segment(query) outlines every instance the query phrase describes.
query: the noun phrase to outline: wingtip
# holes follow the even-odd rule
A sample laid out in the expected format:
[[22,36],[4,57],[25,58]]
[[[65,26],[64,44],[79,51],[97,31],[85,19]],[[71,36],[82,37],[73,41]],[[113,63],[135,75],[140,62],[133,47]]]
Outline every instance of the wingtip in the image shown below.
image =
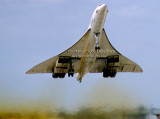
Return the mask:
[[28,71],[26,72],[25,73],[25,74],[29,74],[29,71]]
[[31,69],[27,71],[26,74],[32,74],[33,72],[33,70]]
[[140,72],[143,72],[143,70],[140,66]]

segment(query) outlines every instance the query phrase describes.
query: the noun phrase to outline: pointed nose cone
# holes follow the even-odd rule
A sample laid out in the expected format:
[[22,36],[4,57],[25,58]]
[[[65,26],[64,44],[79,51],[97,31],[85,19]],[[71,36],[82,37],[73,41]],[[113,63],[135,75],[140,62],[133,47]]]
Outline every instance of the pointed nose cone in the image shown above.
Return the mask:
[[108,12],[108,10],[106,4],[103,4],[99,5],[101,11],[106,12],[104,11]]
[[106,9],[108,7],[104,4],[102,4],[102,9]]

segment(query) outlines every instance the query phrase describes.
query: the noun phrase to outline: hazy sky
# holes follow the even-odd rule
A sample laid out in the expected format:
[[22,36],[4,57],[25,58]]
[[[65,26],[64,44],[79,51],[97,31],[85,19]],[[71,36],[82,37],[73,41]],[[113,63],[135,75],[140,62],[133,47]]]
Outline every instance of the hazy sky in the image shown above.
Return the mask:
[[[91,97],[95,98],[98,95],[94,93],[100,93],[106,97],[100,96],[99,99],[104,102],[113,96],[115,103],[121,96],[122,98],[125,91],[128,101],[138,101],[138,102],[148,106],[160,107],[160,74],[159,70],[160,62],[160,16],[160,0],[154,0],[151,1],[147,0],[93,0],[92,2],[89,0],[82,0],[78,1],[74,0],[0,0],[0,92],[1,102],[9,101],[11,105],[16,102],[22,102],[25,100],[32,100],[36,101],[42,99],[47,99],[48,103],[52,101],[58,103],[60,107],[69,109],[71,107],[77,108],[79,106],[83,106],[87,102],[86,98],[92,101]],[[140,65],[144,72],[142,73],[118,73],[116,78],[112,79],[111,78],[105,79],[103,78],[102,74],[87,74],[83,79],[81,85],[76,80],[76,74],[73,78],[57,79],[52,79],[50,74],[42,74],[26,75],[25,72],[35,65],[52,57],[62,52],[79,40],[82,35],[86,32],[94,9],[101,3],[107,4],[109,10],[104,27],[111,43],[122,54]],[[117,87],[123,91],[118,92]],[[116,98],[115,94],[118,95],[123,95]],[[0,106],[4,106],[2,102]]]

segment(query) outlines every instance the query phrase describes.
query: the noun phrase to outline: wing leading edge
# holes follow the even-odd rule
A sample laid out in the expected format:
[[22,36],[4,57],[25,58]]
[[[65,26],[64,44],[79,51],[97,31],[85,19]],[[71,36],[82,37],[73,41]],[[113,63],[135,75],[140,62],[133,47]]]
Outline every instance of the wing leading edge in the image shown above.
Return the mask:
[[[26,74],[41,73],[50,73],[54,72],[53,74],[53,78],[57,78],[58,77],[63,78],[67,72],[69,76],[71,75],[72,77],[74,73],[79,73],[80,66],[81,62],[81,57],[74,57],[78,55],[83,56],[83,53],[85,52],[80,52],[78,51],[82,51],[85,49],[86,45],[89,41],[89,35],[91,32],[90,28],[83,36],[81,39],[68,49],[58,55],[47,60],[35,66],[25,73],[28,73]],[[90,69],[89,73],[102,73],[103,71],[103,77],[109,77],[107,76],[114,77],[115,77],[117,71],[118,72],[143,72],[141,67],[137,64],[124,56],[117,51],[111,44],[108,39],[108,38],[104,29],[103,29],[99,38],[100,42],[101,42],[100,47],[100,51],[103,51],[97,56],[104,56],[102,57],[97,57],[95,62],[92,68]]]
[[[47,60],[35,66],[28,71],[27,70],[26,74],[41,73],[52,73],[55,65],[56,65],[58,60],[60,59],[58,58],[71,58],[77,56],[77,49],[79,50],[83,50],[85,47],[85,45],[88,41],[88,36],[90,33],[90,28],[82,37],[81,39],[68,49],[58,55]],[[73,60],[72,58],[74,65],[74,73],[77,73],[79,68],[79,58],[74,58]],[[68,73],[68,71],[67,70],[63,70],[64,68],[65,67],[67,66],[68,67],[69,67],[68,64],[69,66],[69,60],[68,63],[67,61],[65,65],[67,65],[65,66],[63,65],[64,63],[62,64],[63,66],[63,67],[61,66],[63,69],[59,72]],[[78,55],[83,55],[79,53],[81,52],[78,52]]]
[[119,72],[143,72],[142,68],[137,64],[124,56],[117,51],[112,45],[109,41],[109,40],[104,29],[103,30],[101,34],[100,41],[104,44],[100,44],[100,48],[103,50],[113,51],[115,52],[111,53],[105,54],[105,59],[104,57],[102,58],[97,58],[96,62],[92,69],[91,69],[90,73],[98,73],[103,72],[105,67],[106,67],[107,61],[108,59],[108,62],[109,62],[109,59],[114,59],[114,57],[118,57],[116,62],[113,62],[109,63],[108,64],[108,67],[115,67],[118,73]]

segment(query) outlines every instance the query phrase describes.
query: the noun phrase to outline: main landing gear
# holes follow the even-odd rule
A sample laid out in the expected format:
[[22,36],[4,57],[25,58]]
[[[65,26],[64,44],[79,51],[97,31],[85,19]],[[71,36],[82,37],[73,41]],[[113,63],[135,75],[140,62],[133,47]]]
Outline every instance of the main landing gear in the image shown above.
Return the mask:
[[65,77],[65,73],[53,73],[52,76],[54,78],[64,78]]
[[117,69],[119,61],[119,56],[117,55],[113,55],[115,56],[108,56],[106,59],[106,65],[104,69],[103,70],[103,77],[106,78],[110,77],[113,78],[115,77],[117,73]]
[[77,61],[75,60],[80,60],[80,58],[75,58],[64,56],[60,56],[58,60],[56,61],[56,65],[55,66],[52,70],[53,74],[52,72],[52,77],[55,78],[64,78],[66,74],[67,73],[68,73],[68,77],[73,77],[74,75],[74,71],[75,73],[73,66],[73,62]]
[[69,64],[68,77],[72,76],[71,77],[75,76],[74,75],[74,70],[72,64],[72,59],[69,60]]
[[74,69],[69,69],[68,73],[68,77],[73,77],[74,75]]
[[106,68],[106,69],[103,70],[103,77],[106,78],[110,77],[113,78],[115,77],[117,72],[116,69],[111,68],[111,69]]

